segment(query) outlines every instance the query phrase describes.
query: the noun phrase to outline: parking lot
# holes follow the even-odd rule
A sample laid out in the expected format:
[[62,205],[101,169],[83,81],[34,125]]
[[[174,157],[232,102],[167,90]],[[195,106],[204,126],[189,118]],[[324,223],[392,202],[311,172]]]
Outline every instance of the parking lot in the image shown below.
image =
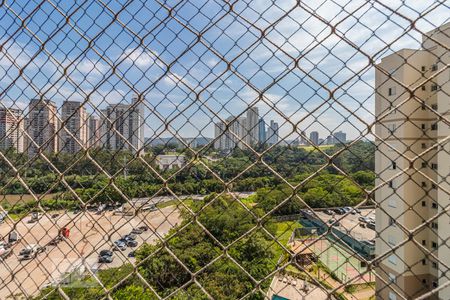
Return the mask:
[[[28,223],[28,216],[15,226],[21,240],[11,248],[14,254],[0,263],[0,299],[4,299],[11,294],[11,291],[21,291],[27,296],[36,294],[40,288],[55,281],[60,280],[64,274],[78,268],[83,262],[93,270],[119,266],[127,262],[133,262],[135,258],[128,258],[128,254],[134,249],[128,248],[124,251],[114,251],[114,262],[107,264],[97,264],[98,254],[102,249],[112,249],[113,242],[125,235],[130,233],[132,229],[146,224],[150,229],[138,235],[136,239],[140,245],[144,242],[153,243],[158,239],[158,235],[163,236],[173,227],[181,222],[180,212],[173,205],[153,212],[144,212],[134,217],[115,216],[111,211],[98,215],[93,212],[80,213],[76,215],[71,212],[62,214],[54,218],[50,216],[42,216],[36,223]],[[30,260],[18,261],[18,253],[26,246],[32,244],[45,245],[58,235],[56,224],[61,227],[66,226],[70,231],[70,236],[55,246],[48,245],[45,252]],[[0,237],[6,237],[13,227],[9,221],[0,225]]]
[[366,240],[370,241],[375,239],[376,235],[376,231],[366,227],[360,226],[360,221],[358,220],[361,216],[375,219],[375,209],[361,209],[360,213],[353,214],[349,214],[345,216],[334,213],[334,215],[329,215],[322,211],[314,211],[320,219],[329,225],[329,220],[332,219],[339,220],[339,224],[338,228],[350,235],[357,240]]

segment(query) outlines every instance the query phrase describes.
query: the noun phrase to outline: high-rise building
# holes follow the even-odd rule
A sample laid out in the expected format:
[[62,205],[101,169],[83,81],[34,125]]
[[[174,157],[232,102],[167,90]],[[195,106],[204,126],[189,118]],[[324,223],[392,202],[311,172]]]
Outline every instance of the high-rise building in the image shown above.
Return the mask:
[[316,131],[312,131],[310,134],[310,139],[312,144],[315,145],[319,145],[319,133]]
[[24,122],[22,114],[22,110],[14,108],[0,108],[0,150],[5,150],[13,148],[20,153],[24,151]]
[[[376,133],[378,138],[376,142],[375,170],[377,177],[375,186],[383,185],[375,192],[376,210],[376,255],[388,254],[378,263],[377,294],[380,299],[411,299],[442,286],[438,292],[425,299],[450,299],[450,287],[441,285],[448,283],[450,276],[447,265],[450,261],[449,230],[450,218],[448,213],[439,214],[450,202],[449,197],[445,190],[449,190],[448,171],[450,167],[450,146],[448,142],[441,143],[450,136],[450,129],[435,112],[443,116],[449,111],[450,95],[449,72],[441,72],[450,62],[449,52],[443,45],[450,45],[450,22],[424,35],[422,39],[422,50],[404,49],[384,57],[376,67],[376,90],[375,105],[377,120]],[[419,157],[412,168],[411,163],[415,157]],[[428,221],[427,226],[422,226]]]
[[307,145],[306,133],[305,131],[301,131],[301,133],[299,143],[301,145]]
[[85,147],[87,146],[88,130],[88,126],[86,109],[81,106],[81,102],[75,101],[64,101],[61,108],[61,124],[59,148],[60,151],[68,153],[77,153]]
[[346,142],[346,133],[342,132],[343,131],[339,131],[334,133],[333,134],[333,140],[335,144],[340,144],[338,143],[345,144]]
[[88,139],[87,143],[88,147],[99,147],[100,145],[100,122],[98,117],[91,115],[88,119]]
[[263,118],[262,117],[259,119],[258,126],[258,135],[259,143],[264,144],[266,141],[266,124]]
[[101,128],[100,133],[101,142],[103,147],[116,151],[123,150],[128,150],[135,152],[142,149],[144,142],[144,111],[143,98],[134,96],[131,104],[120,104],[109,105],[106,109],[102,110],[102,114],[100,124]]
[[[217,122],[215,125],[215,137],[216,139],[215,144],[215,148],[221,150],[231,150],[237,147],[244,149],[245,146],[243,142],[246,141],[247,135],[246,118],[236,118],[231,116],[226,119],[226,122]],[[226,129],[228,124],[228,130]]]
[[56,106],[53,101],[45,99],[32,99],[29,104],[28,113],[28,117],[25,130],[28,132],[29,137],[26,137],[26,145],[29,156],[35,154],[39,151],[39,149],[45,152],[54,153],[58,151],[58,137],[59,119],[58,119]]
[[326,140],[326,144],[328,145],[332,145],[335,144],[334,137],[332,135],[328,135],[330,136],[327,136]]
[[259,112],[257,107],[251,107],[247,110],[246,123],[246,130],[247,128],[245,135],[246,142],[250,145],[254,145],[258,144],[259,140]]
[[278,143],[279,139],[279,128],[278,123],[272,120],[271,120],[268,128],[267,135],[267,142],[270,146],[271,145]]

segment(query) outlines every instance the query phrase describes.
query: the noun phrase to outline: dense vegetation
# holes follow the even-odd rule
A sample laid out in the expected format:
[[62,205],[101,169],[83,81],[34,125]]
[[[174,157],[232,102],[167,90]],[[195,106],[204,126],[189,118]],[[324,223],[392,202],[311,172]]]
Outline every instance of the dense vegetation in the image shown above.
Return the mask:
[[[325,154],[320,151],[310,151],[297,147],[276,147],[264,154],[262,161],[258,161],[254,153],[237,149],[229,155],[216,160],[192,159],[188,166],[182,170],[173,170],[161,172],[161,177],[149,167],[157,168],[154,163],[155,155],[162,149],[157,149],[139,158],[133,157],[130,153],[122,152],[114,153],[98,150],[90,155],[104,170],[98,170],[94,163],[82,154],[75,156],[60,154],[48,157],[55,168],[65,174],[63,183],[50,165],[39,158],[29,161],[22,155],[8,153],[9,157],[19,169],[22,179],[34,194],[55,193],[55,201],[48,201],[44,203],[49,208],[69,206],[77,203],[77,198],[91,203],[100,202],[122,202],[126,200],[117,190],[129,198],[169,194],[173,192],[178,195],[219,193],[227,189],[225,182],[233,181],[227,188],[242,192],[259,190],[257,201],[262,209],[268,211],[287,197],[296,194],[312,207],[322,207],[352,205],[365,199],[365,195],[361,187],[370,189],[374,182],[374,145],[370,142],[359,142],[346,149],[341,144],[324,150]],[[6,162],[0,162],[0,194],[28,194],[27,188],[8,170]],[[289,200],[287,204],[276,211],[281,214],[297,212],[302,206],[302,201],[295,197]],[[286,179],[291,185],[298,185],[312,174],[316,175],[302,184],[296,193],[282,180]],[[18,204],[11,208],[14,212],[31,209],[33,204]],[[192,153],[186,152],[188,159],[192,158]],[[313,173],[325,165],[319,174]],[[328,156],[338,153],[332,160]],[[162,178],[168,179],[167,186]],[[342,175],[341,170],[349,175]],[[210,156],[214,153],[203,153]]]
[[[198,220],[207,230],[202,229],[193,219],[189,213],[184,212],[184,220],[176,230],[170,232],[165,243],[159,242],[154,245],[145,244],[138,249],[136,259],[139,273],[152,287],[159,296],[166,297],[174,293],[170,299],[208,299],[207,295],[193,282],[194,277],[192,274],[196,273],[195,280],[215,299],[238,299],[248,294],[250,299],[263,299],[264,297],[256,288],[256,284],[246,273],[250,274],[256,281],[262,281],[261,288],[266,289],[270,283],[270,273],[276,269],[276,262],[283,250],[262,230],[253,231],[242,239],[237,239],[257,225],[256,219],[231,197],[211,195],[203,201],[193,202],[192,210],[197,212],[204,208],[199,214]],[[136,276],[132,276],[113,291],[112,297],[116,299],[157,299],[153,292]],[[81,282],[73,283],[74,288],[66,287],[62,289],[73,299],[97,299],[104,291],[98,286],[80,289],[76,288],[77,284],[94,283],[93,278],[87,278]],[[133,270],[129,264],[122,267],[99,272],[99,278],[106,287],[112,287]],[[269,222],[262,224],[271,234],[275,234],[275,225]],[[63,299],[55,291],[46,299]],[[227,252],[231,257],[226,256],[220,244],[225,247],[231,245]],[[51,289],[42,290],[41,296],[47,294]],[[262,214],[255,209],[256,214]]]

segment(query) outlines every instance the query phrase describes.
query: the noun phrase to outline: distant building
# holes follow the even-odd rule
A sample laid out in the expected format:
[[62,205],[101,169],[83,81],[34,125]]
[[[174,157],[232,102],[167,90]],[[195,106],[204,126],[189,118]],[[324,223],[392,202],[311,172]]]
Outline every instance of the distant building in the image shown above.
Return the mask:
[[5,150],[13,148],[19,153],[24,152],[24,122],[22,114],[23,112],[22,110],[13,108],[5,109],[7,108],[0,108],[0,150]]
[[90,116],[88,119],[88,137],[87,146],[90,147],[99,147],[100,145],[100,119],[95,116]]
[[260,118],[258,124],[258,137],[260,145],[265,143],[267,138],[266,133],[266,124],[263,118]]
[[87,146],[88,130],[88,126],[86,109],[81,106],[81,102],[73,101],[64,101],[61,109],[61,113],[62,127],[60,133],[60,138],[59,149],[60,151],[74,154],[79,152],[82,148]]
[[27,149],[29,155],[33,155],[37,153],[39,149],[45,152],[54,153],[58,152],[58,140],[57,131],[59,128],[59,121],[57,114],[56,104],[52,101],[45,99],[32,99],[29,104],[28,113],[28,119],[25,130],[28,132],[29,137],[26,138]]
[[333,135],[334,142],[335,144],[342,143],[342,144],[346,143],[346,133],[345,133],[341,131],[337,131],[339,132],[335,132]]
[[272,120],[270,121],[270,125],[267,132],[267,142],[269,145],[273,145],[278,143],[279,139],[279,127],[278,123]]
[[102,146],[108,149],[116,151],[125,150],[129,150],[133,152],[142,149],[144,142],[144,112],[143,99],[134,96],[131,104],[119,104],[109,105],[106,109],[102,110],[101,122],[101,140]]
[[335,144],[334,139],[335,138],[331,135],[327,136],[326,140],[326,144],[328,145],[332,145]]
[[231,116],[226,119],[225,123],[223,122],[219,122],[215,124],[215,136],[217,139],[215,143],[215,148],[221,150],[231,150],[237,147],[244,149],[245,146],[243,142],[247,142],[247,135],[248,131],[246,127],[247,122],[245,118],[236,118]]
[[313,145],[319,145],[319,133],[317,131],[313,131],[310,133],[310,137],[309,137]]
[[173,154],[175,155],[171,155],[167,154],[169,155],[157,155],[156,158],[156,165],[162,170],[170,170],[174,168],[182,168],[186,163],[186,159],[184,155],[179,155]]
[[306,133],[305,131],[301,131],[300,139],[299,141],[299,145],[307,145],[308,143],[306,137]]
[[254,145],[258,144],[259,140],[259,112],[257,107],[250,107],[247,111],[246,123],[242,124],[246,130],[245,134],[243,135],[245,138],[246,142],[250,145]]

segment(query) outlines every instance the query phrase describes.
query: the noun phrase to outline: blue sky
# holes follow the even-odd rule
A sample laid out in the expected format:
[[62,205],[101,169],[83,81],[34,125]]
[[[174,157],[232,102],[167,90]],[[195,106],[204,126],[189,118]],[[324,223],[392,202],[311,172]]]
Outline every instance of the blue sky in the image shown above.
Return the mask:
[[[387,0],[370,1],[362,0],[304,1],[280,0],[275,1],[257,0],[236,1],[231,12],[228,3],[221,1],[98,1],[65,1],[7,1],[0,9],[0,95],[2,105],[26,107],[27,101],[40,93],[60,104],[66,99],[86,101],[85,107],[93,114],[110,103],[129,102],[135,92],[144,93],[146,98],[146,136],[167,136],[172,134],[164,131],[163,123],[169,121],[171,132],[187,137],[202,136],[213,137],[213,122],[234,115],[244,114],[249,104],[257,106],[268,121],[274,118],[279,124],[282,136],[290,135],[295,125],[299,130],[317,130],[323,138],[332,131],[343,130],[352,138],[359,137],[373,120],[374,102],[373,90],[374,72],[369,57],[376,61],[395,50],[420,47],[421,32],[426,32],[449,21],[448,7],[433,0],[409,1]],[[410,29],[410,20],[417,20],[416,29]]]

